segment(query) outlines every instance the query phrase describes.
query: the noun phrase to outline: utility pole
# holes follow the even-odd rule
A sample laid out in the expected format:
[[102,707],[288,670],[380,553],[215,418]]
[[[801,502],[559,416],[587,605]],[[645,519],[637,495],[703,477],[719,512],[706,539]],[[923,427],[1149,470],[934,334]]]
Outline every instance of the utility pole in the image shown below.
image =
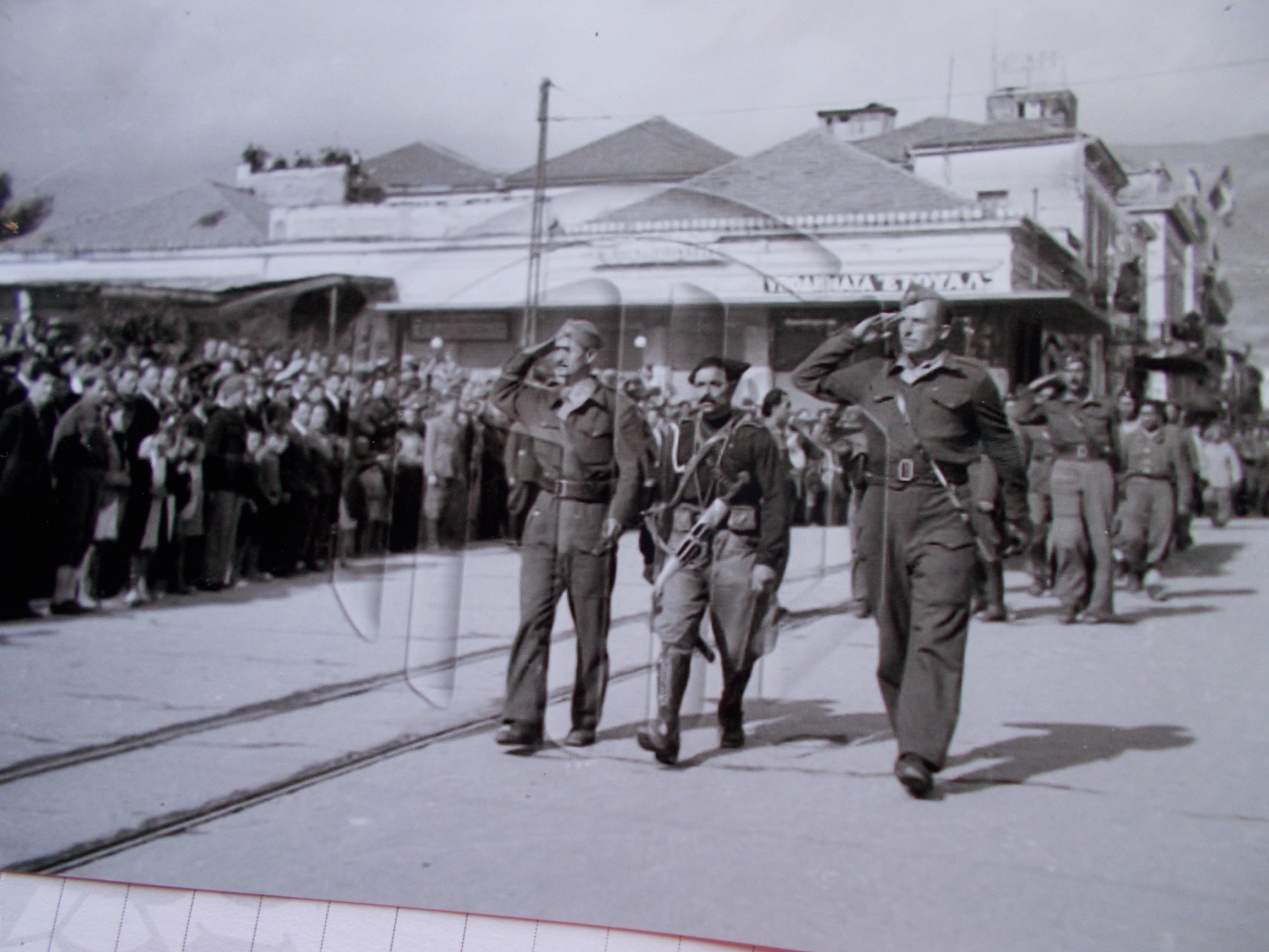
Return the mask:
[[541,263],[546,197],[546,175],[545,171],[547,142],[549,90],[552,84],[548,77],[541,81],[538,115],[539,136],[532,210],[525,312],[522,334],[524,346],[534,343],[537,337],[538,312],[541,295]]

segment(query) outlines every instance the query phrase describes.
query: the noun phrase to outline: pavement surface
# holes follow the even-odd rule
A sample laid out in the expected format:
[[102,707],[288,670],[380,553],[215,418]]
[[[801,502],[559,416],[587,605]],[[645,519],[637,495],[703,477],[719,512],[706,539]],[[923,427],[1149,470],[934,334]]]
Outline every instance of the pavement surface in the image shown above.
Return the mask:
[[[650,705],[648,599],[631,538],[623,539],[610,648],[614,670],[599,743],[580,752],[552,744],[528,757],[491,743],[517,605],[516,554],[498,547],[347,569],[333,584],[311,576],[73,619],[0,625],[0,864],[11,868],[62,853],[70,875],[163,885],[369,902],[615,926],[795,949],[1265,949],[1269,932],[1269,642],[1266,638],[1269,521],[1243,520],[1222,531],[1198,528],[1198,545],[1169,567],[1167,602],[1117,592],[1122,625],[1060,626],[1054,601],[1029,597],[1021,573],[1008,574],[1011,624],[973,624],[961,719],[950,762],[933,801],[911,801],[891,776],[894,748],[875,684],[876,636],[872,623],[847,616],[849,550],[845,530],[798,530],[782,600],[788,612],[776,652],[764,662],[747,702],[749,745],[735,752],[716,748],[717,673],[702,663],[689,698],[693,719],[678,768],[660,768],[633,741]],[[76,849],[174,817],[194,818],[178,832],[75,862]],[[552,685],[565,692],[572,673],[570,621],[562,610],[552,657]],[[567,701],[552,704],[547,732],[559,739],[568,729]]]

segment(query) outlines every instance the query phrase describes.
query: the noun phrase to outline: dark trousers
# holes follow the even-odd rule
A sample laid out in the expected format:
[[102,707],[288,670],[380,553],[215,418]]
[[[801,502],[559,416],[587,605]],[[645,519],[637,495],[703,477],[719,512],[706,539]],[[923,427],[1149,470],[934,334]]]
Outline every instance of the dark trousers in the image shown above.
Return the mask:
[[977,558],[973,539],[941,487],[911,485],[899,491],[872,485],[864,495],[860,516],[864,559],[879,635],[878,683],[897,742],[900,754],[916,754],[937,770],[943,767],[959,715],[963,667]]
[[222,587],[228,582],[237,546],[239,521],[242,507],[243,497],[231,491],[215,490],[207,494],[205,519],[206,529],[203,574],[203,584],[209,587]]
[[522,548],[520,587],[521,621],[512,647],[508,670],[504,721],[541,726],[547,702],[547,676],[551,633],[558,599],[566,593],[576,632],[577,657],[572,700],[572,727],[593,730],[599,725],[608,677],[607,638],[610,620],[610,598],[616,570],[616,549],[598,555],[576,550],[559,552],[552,546],[526,545]]

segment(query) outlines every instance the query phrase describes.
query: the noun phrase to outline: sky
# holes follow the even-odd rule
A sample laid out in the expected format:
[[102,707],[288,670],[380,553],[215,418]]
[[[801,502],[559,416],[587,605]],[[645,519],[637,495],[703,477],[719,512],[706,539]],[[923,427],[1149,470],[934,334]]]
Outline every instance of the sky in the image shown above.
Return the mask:
[[445,3],[410,0],[0,0],[0,169],[9,169],[19,195],[42,189],[75,206],[112,207],[209,178],[230,182],[242,148],[253,142],[285,157],[338,144],[368,157],[420,139],[442,144],[496,171],[517,171],[535,159],[538,85],[545,76],[552,80],[549,152],[553,155],[654,115],[662,115],[739,154],[753,153],[814,126],[816,110],[883,102],[899,109],[899,124],[942,113],[981,121],[992,84],[1026,83],[1028,59],[1033,83],[1070,86],[1079,98],[1081,127],[1114,143],[1197,141],[1269,131],[1269,7],[1263,0],[1066,0],[1059,2],[976,0],[857,2],[853,0],[451,0]]

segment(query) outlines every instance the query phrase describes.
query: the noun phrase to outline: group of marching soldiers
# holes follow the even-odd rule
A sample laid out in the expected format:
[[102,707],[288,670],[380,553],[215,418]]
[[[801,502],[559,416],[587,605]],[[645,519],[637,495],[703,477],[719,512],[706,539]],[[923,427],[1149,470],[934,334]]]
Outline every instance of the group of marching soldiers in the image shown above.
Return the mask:
[[[1149,403],[1134,430],[1121,442],[1114,406],[1087,393],[1087,365],[1078,357],[1006,403],[984,366],[947,349],[952,326],[946,302],[930,289],[912,286],[895,312],[883,312],[831,335],[793,373],[795,386],[819,399],[853,407],[861,425],[862,490],[852,502],[856,594],[879,631],[878,683],[898,745],[895,776],[913,797],[927,797],[946,759],[959,711],[968,622],[976,608],[985,619],[1004,619],[1002,562],[1011,553],[1030,553],[1038,592],[1051,589],[1060,601],[1063,622],[1112,621],[1116,570],[1147,583],[1168,548],[1179,498],[1188,498],[1190,472],[1175,431]],[[676,764],[680,747],[679,717],[694,651],[719,659],[724,677],[718,711],[721,747],[745,745],[743,698],[755,664],[775,643],[776,593],[788,561],[794,497],[786,452],[771,421],[788,398],[775,391],[759,418],[732,403],[746,364],[719,356],[702,359],[690,373],[694,411],[654,438],[634,404],[595,376],[602,339],[592,323],[570,319],[552,339],[519,352],[505,367],[490,395],[536,455],[539,489],[522,529],[519,627],[511,651],[499,744],[531,749],[542,744],[550,638],[556,605],[566,593],[576,627],[577,660],[567,747],[595,744],[608,676],[607,638],[618,537],[643,518],[652,592],[652,628],[659,641],[656,716],[637,734],[638,743],[664,765]],[[708,611],[715,644],[706,644],[700,631]],[[1115,524],[1116,468],[1122,499]]]

